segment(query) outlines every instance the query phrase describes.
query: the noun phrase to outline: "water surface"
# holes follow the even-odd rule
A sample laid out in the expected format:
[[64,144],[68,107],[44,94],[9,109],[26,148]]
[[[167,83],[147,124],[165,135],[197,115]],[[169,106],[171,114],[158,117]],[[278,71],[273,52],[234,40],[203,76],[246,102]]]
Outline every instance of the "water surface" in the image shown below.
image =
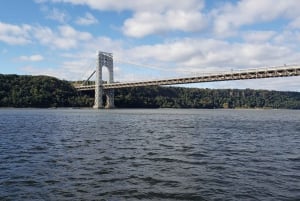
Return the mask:
[[300,200],[300,111],[284,110],[185,110],[181,109],[111,110],[34,109],[0,109],[0,200],[106,200],[110,201],[135,200]]

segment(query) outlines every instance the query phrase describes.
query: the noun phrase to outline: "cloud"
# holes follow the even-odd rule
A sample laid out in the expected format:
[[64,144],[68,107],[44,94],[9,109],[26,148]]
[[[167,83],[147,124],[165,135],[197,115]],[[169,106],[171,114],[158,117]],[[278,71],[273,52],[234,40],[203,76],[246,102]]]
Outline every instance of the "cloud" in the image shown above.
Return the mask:
[[245,25],[249,25],[259,23],[269,22],[282,17],[288,19],[292,19],[299,16],[300,9],[300,5],[298,0],[277,0],[275,4],[273,0],[263,0],[265,1],[257,0],[241,0],[235,4],[227,3],[226,5],[214,10],[213,14],[214,18],[214,30],[217,35],[225,37],[234,34],[236,29],[240,27]]
[[300,33],[300,31],[296,30],[284,30],[283,32],[276,34],[273,38],[273,42],[274,44],[278,44],[289,48],[294,50],[294,54],[297,54],[295,53],[299,52]]
[[34,37],[42,44],[50,47],[54,49],[64,49],[66,50],[78,47],[80,42],[88,41],[88,40],[92,39],[92,35],[90,33],[86,32],[81,32],[76,30],[72,27],[68,25],[63,25],[65,26],[59,26],[57,31],[54,31],[48,27],[35,27],[34,30]]
[[[124,23],[122,29],[123,33],[128,36],[140,38],[152,34],[163,33],[173,31],[193,32],[201,30],[206,26],[206,20],[200,10],[204,8],[204,0],[178,0],[175,4],[173,0],[162,0],[158,2],[151,0],[136,1],[128,0],[118,1],[104,0],[100,1],[94,0],[51,0],[52,2],[69,3],[75,5],[86,5],[93,9],[99,10],[124,11],[124,10],[133,12],[133,17],[127,19]],[[88,13],[85,17],[78,18],[76,23],[82,25],[89,25],[97,22],[95,18]]]
[[50,19],[57,21],[61,23],[65,23],[66,22],[68,18],[68,14],[67,13],[62,11],[55,8],[53,8],[50,12],[49,10],[49,14],[48,12],[47,18]]
[[88,6],[92,9],[101,10],[121,11],[128,10],[136,12],[139,11],[143,11],[162,12],[168,10],[196,10],[203,8],[204,4],[204,0],[179,0],[174,3],[174,0],[161,0],[158,2],[151,0],[136,1],[130,0],[115,1],[107,0],[100,0],[102,1],[96,0],[47,0],[56,3],[69,3],[75,5],[84,5]]
[[34,0],[34,2],[39,3],[44,3],[48,1],[46,0]]
[[265,43],[231,43],[224,40],[193,38],[187,38],[171,42],[167,42],[163,44],[145,45],[138,46],[131,49],[127,52],[129,58],[133,59],[135,61],[147,62],[156,63],[162,63],[168,66],[174,66],[169,71],[177,71],[181,73],[182,71],[196,72],[219,70],[223,70],[245,68],[259,67],[271,65],[280,65],[293,63],[297,63],[298,59],[300,55],[291,48],[280,45]]
[[205,27],[206,24],[205,19],[201,13],[196,11],[169,10],[165,13],[140,12],[136,13],[132,18],[126,20],[123,27],[123,31],[125,35],[139,38],[147,35],[167,32],[170,31],[174,31],[178,30],[186,32],[193,32],[201,30]]
[[44,57],[41,55],[35,54],[37,55],[25,56],[20,56],[19,59],[21,61],[25,61],[36,62],[44,60]]
[[276,34],[276,32],[274,31],[246,31],[248,32],[244,32],[243,37],[246,42],[250,42],[259,43],[266,42],[273,38]]
[[31,32],[32,27],[29,25],[23,24],[25,25],[14,25],[1,22],[0,23],[0,41],[12,45],[22,45],[26,44],[31,43],[31,42],[29,35],[30,30]]
[[82,25],[86,25],[97,24],[98,22],[98,20],[90,13],[86,13],[84,17],[78,17],[76,21],[76,24]]
[[300,16],[296,18],[289,23],[288,27],[292,29],[300,29]]
[[157,60],[161,62],[179,62],[188,58],[192,56],[197,52],[199,52],[201,48],[196,44],[200,43],[195,39],[191,39],[185,38],[187,39],[183,39],[172,42],[166,42],[162,44],[147,45],[143,45],[132,48],[128,53],[129,55],[133,55],[136,59],[141,60],[139,59],[146,60],[144,59],[151,60]]
[[25,45],[31,43],[35,43],[36,41],[40,44],[44,45],[53,49],[62,49],[67,50],[75,48],[79,46],[82,42],[86,42],[92,39],[94,37],[88,32],[84,32],[75,30],[74,28],[69,25],[58,26],[56,30],[54,30],[48,27],[39,26],[21,25],[16,25],[8,24],[0,22],[0,41],[4,42],[11,45]]

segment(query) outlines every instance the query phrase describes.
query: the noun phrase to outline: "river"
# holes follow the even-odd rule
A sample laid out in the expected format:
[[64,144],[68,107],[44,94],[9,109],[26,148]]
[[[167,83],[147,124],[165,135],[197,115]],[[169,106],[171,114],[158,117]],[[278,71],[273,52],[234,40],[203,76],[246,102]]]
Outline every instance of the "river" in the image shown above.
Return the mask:
[[0,200],[100,200],[107,201],[140,200],[275,200],[300,200],[300,111],[290,110],[205,110],[183,109],[125,109],[103,110],[81,109],[0,109]]

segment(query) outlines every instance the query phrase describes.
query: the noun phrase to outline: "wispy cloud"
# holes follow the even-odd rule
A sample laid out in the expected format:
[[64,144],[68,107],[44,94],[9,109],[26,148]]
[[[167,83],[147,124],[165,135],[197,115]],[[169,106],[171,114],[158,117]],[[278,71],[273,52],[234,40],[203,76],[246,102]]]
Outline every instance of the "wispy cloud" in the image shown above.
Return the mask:
[[248,42],[261,43],[270,41],[276,34],[276,32],[274,31],[249,31],[242,33],[244,35],[242,36],[246,42]]
[[63,25],[65,26],[60,26],[59,25],[58,30],[52,30],[51,28],[47,27],[35,27],[34,30],[35,30],[33,34],[36,39],[43,45],[44,45],[53,49],[64,49],[66,50],[78,47],[79,43],[80,42],[87,41],[91,39],[92,39],[92,35],[90,33],[86,32],[81,32],[76,30],[72,27],[68,25]]
[[148,35],[162,33],[171,31],[175,31],[192,32],[199,31],[205,28],[206,24],[206,20],[204,16],[200,12],[196,11],[170,10],[164,13],[143,12],[139,12],[134,15],[133,18],[127,19],[124,23],[123,30],[124,34],[129,36],[136,37],[140,38]]
[[41,55],[37,54],[36,55],[26,56],[20,56],[18,59],[18,60],[23,61],[27,61],[34,62],[43,61],[44,59],[45,58]]
[[174,2],[174,0],[160,0],[158,4],[156,1],[150,0],[137,1],[127,0],[118,1],[106,0],[100,0],[102,1],[96,0],[37,0],[42,2],[48,1],[58,3],[58,2],[65,3],[69,3],[75,5],[85,5],[95,10],[101,10],[120,11],[129,10],[135,12],[145,11],[160,12],[168,10],[190,10],[199,9],[204,7],[204,0],[182,0]]
[[59,10],[56,8],[51,9],[53,10],[47,11],[49,12],[46,17],[46,18],[57,21],[61,23],[66,23],[69,17],[67,13],[66,12],[66,11]]
[[98,20],[90,13],[86,13],[85,16],[81,17],[78,17],[76,21],[75,20],[76,24],[81,25],[88,25],[97,24],[98,22]]
[[[122,30],[125,35],[132,37],[141,38],[153,34],[158,34],[171,31],[181,31],[186,32],[202,30],[206,25],[205,15],[200,12],[204,7],[204,0],[182,0],[175,3],[171,0],[162,0],[158,3],[152,0],[135,1],[129,0],[117,1],[105,0],[101,1],[93,0],[51,0],[49,1],[56,2],[70,3],[76,5],[85,5],[96,10],[105,10],[120,11],[129,10],[133,12],[133,17],[127,19],[123,25]],[[82,25],[87,25],[96,23],[95,19],[91,14],[86,14],[86,16],[77,19],[75,23]]]
[[26,44],[31,43],[31,38],[30,40],[29,32],[31,31],[32,27],[29,25],[23,24],[25,25],[16,25],[0,22],[0,41],[4,42],[11,45],[22,45]]
[[[230,36],[238,29],[243,26],[253,24],[270,22],[279,18],[292,19],[299,17],[300,5],[298,0],[277,0],[275,4],[273,0],[266,0],[262,1],[258,0],[242,0],[235,3],[236,4],[228,3],[226,5],[214,10],[213,15],[213,22],[214,32],[218,35],[223,37]],[[297,22],[294,23],[297,24]]]

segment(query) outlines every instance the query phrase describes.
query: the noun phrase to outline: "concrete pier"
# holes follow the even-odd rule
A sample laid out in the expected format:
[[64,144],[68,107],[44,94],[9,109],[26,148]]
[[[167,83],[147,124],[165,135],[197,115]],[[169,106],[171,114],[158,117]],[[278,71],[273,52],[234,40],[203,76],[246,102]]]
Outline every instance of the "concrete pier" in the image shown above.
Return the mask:
[[97,55],[96,79],[95,84],[95,102],[93,108],[96,109],[100,109],[104,108],[103,103],[103,95],[106,95],[106,101],[105,108],[109,108],[110,109],[115,107],[114,102],[114,89],[111,89],[104,91],[103,84],[102,75],[102,71],[103,67],[107,67],[109,74],[109,78],[107,84],[111,84],[114,82],[113,69],[113,55],[110,53],[103,52],[99,51]]

